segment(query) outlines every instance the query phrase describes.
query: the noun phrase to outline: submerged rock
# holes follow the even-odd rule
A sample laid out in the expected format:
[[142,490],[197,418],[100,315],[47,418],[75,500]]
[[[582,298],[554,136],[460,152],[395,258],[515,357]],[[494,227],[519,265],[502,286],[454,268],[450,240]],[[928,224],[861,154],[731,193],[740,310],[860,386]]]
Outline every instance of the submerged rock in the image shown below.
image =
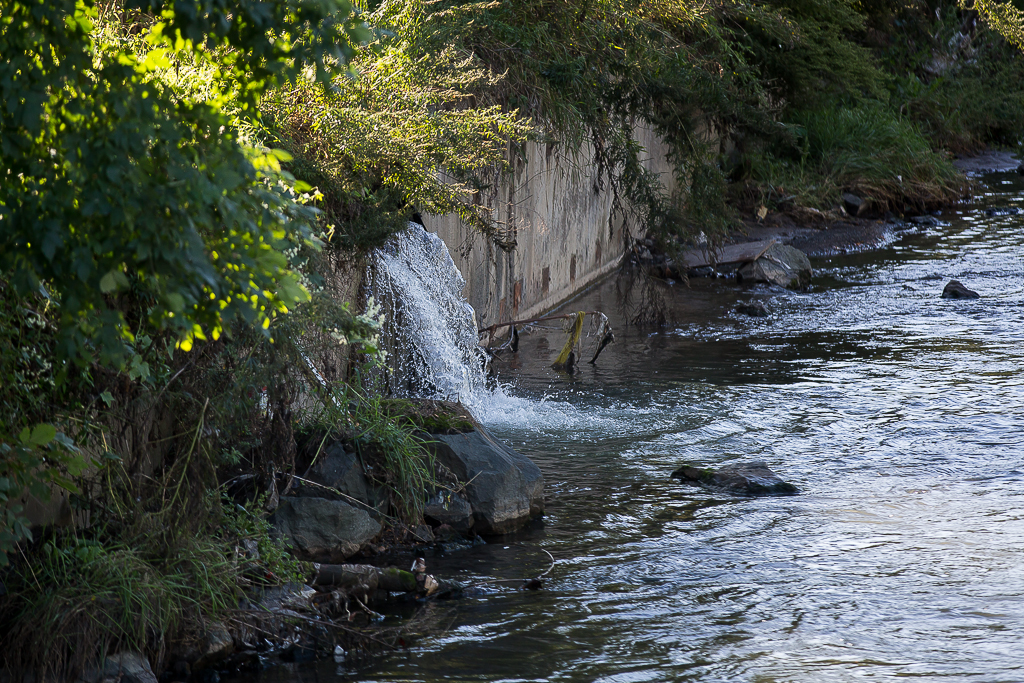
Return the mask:
[[951,280],[944,288],[940,298],[947,299],[979,299],[980,295],[976,292],[967,288],[963,284],[956,280]]
[[810,261],[805,253],[791,246],[778,243],[773,243],[754,260],[743,264],[736,273],[738,281],[763,282],[777,285],[785,288],[800,289],[806,288],[810,283],[812,272]]
[[[543,477],[541,471],[532,461],[495,439],[477,424],[473,431],[453,434],[432,434],[428,444],[438,461],[452,472],[465,486],[465,498],[472,510],[472,532],[479,534],[504,534],[515,530],[543,511]],[[458,529],[459,524],[437,518],[441,513],[437,506],[432,506],[427,514]],[[465,514],[461,505],[454,515]]]
[[742,302],[738,304],[735,309],[736,312],[745,315],[753,317],[770,317],[770,313],[765,305],[761,302],[755,302]]
[[1019,207],[993,207],[985,210],[985,215],[988,217],[1018,215],[1024,212],[1024,210]]
[[322,562],[339,563],[357,553],[361,547],[380,533],[382,525],[367,512],[341,501],[334,501],[321,498],[288,496],[281,499],[281,503],[271,518],[277,534],[291,541],[296,555],[301,559]]
[[749,463],[727,464],[717,470],[685,465],[673,472],[671,476],[693,485],[701,485],[743,495],[792,495],[798,493],[797,487],[792,484],[785,482],[769,469],[764,461],[754,461]]

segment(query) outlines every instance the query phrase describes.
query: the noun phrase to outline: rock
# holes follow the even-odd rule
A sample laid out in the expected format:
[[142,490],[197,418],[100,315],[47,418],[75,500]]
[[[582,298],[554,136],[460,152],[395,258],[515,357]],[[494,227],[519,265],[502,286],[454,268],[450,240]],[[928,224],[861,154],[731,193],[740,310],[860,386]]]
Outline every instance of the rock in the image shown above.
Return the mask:
[[468,533],[473,526],[474,522],[473,508],[463,495],[441,490],[429,499],[424,510],[424,516],[430,520],[440,525],[446,525],[455,530],[462,533]]
[[270,519],[278,535],[290,541],[297,556],[301,559],[324,562],[339,563],[358,552],[362,546],[380,533],[382,527],[380,522],[372,518],[368,512],[357,508],[342,501],[333,501],[322,498],[286,496],[281,499],[281,504]]
[[[304,478],[322,486],[303,484],[297,487],[295,496],[325,498],[329,500],[342,500],[352,504],[354,499],[379,512],[384,512],[387,505],[387,496],[371,484],[364,471],[358,455],[354,452],[347,449],[345,442],[335,442],[324,448]],[[322,487],[338,490],[343,495],[339,496]]]
[[923,215],[919,216],[915,216],[908,219],[911,221],[919,225],[934,226],[940,226],[944,224],[937,217],[930,215]]
[[1024,163],[1021,163],[1016,169],[1018,174],[1020,175],[1024,175]]
[[756,302],[742,302],[736,305],[735,312],[753,317],[770,317],[770,313],[765,305],[761,302],[754,301]]
[[952,280],[945,285],[941,297],[944,299],[979,299],[980,295],[976,292],[967,288],[957,280]]
[[993,207],[985,210],[985,215],[989,217],[1000,216],[1019,215],[1023,210],[1019,207]]
[[79,683],[157,683],[157,679],[147,659],[137,652],[124,652],[106,657],[101,668],[92,670],[85,673]]
[[[513,531],[543,511],[543,477],[539,469],[532,461],[491,437],[485,430],[477,425],[476,430],[466,433],[429,435],[433,443],[428,443],[438,461],[454,473],[460,482],[466,483],[465,495],[472,511],[473,519],[472,532],[480,534],[503,534]],[[436,506],[430,516],[442,513]]]
[[234,641],[232,635],[224,625],[218,622],[210,622],[200,645],[200,656],[192,668],[201,669],[223,660],[234,652]]
[[844,208],[849,215],[859,217],[865,215],[870,209],[870,202],[850,193],[843,193],[842,198]]
[[801,289],[809,286],[812,273],[809,257],[801,251],[791,246],[773,242],[755,260],[745,263],[737,272],[738,281],[765,282],[788,288]]
[[743,495],[794,495],[799,491],[794,485],[783,481],[761,461],[726,465],[716,470],[685,465],[673,472],[671,476],[695,485],[701,485]]
[[411,541],[430,544],[435,541],[433,531],[429,525],[421,524],[410,530]]

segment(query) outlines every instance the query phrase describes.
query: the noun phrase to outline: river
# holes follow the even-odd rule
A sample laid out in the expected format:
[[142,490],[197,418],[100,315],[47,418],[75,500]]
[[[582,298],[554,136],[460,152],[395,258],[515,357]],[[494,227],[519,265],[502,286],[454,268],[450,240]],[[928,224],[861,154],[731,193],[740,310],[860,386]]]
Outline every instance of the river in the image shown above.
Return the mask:
[[[1024,672],[1024,215],[988,215],[991,207],[1024,207],[1024,182],[1016,175],[993,175],[978,202],[942,212],[941,225],[908,232],[878,251],[816,259],[813,289],[804,293],[744,289],[721,279],[665,286],[672,324],[656,330],[627,329],[616,319],[617,340],[594,366],[585,365],[571,378],[546,367],[565,337],[556,329],[524,334],[518,359],[500,367],[514,397],[482,410],[488,428],[537,462],[546,476],[547,514],[533,529],[471,549],[427,559],[432,573],[463,580],[537,575],[550,565],[542,547],[558,560],[541,592],[494,586],[478,596],[426,607],[434,624],[404,652],[385,657],[368,668],[353,671],[330,661],[270,669],[263,681],[838,681],[908,677],[957,681],[1023,681]],[[790,498],[738,498],[688,487],[668,476],[684,461],[709,466],[746,458],[762,460],[802,492]],[[608,281],[565,308],[616,312],[615,284]],[[942,300],[939,292],[954,277],[983,296],[977,301]],[[754,319],[731,312],[737,300],[763,299],[773,315]]]

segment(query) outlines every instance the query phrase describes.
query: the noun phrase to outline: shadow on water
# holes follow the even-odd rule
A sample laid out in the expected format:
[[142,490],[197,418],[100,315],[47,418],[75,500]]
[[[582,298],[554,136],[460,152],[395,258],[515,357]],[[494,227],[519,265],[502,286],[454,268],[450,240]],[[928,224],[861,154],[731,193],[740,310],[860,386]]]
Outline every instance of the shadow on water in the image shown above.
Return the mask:
[[[985,214],[993,206],[1023,206],[1021,180],[1002,175],[979,203],[945,212],[942,225],[903,235],[882,251],[816,260],[819,276],[811,293],[746,290],[719,280],[665,285],[672,322],[665,329],[638,331],[615,321],[618,340],[597,362],[568,377],[547,367],[564,340],[561,330],[539,328],[523,336],[520,353],[500,371],[514,397],[495,401],[483,418],[494,433],[534,459],[545,472],[548,512],[535,528],[457,553],[430,558],[432,572],[466,581],[532,576],[547,567],[543,546],[558,559],[546,589],[535,593],[501,585],[445,606],[445,627],[428,630],[407,649],[356,672],[329,662],[266,670],[262,681],[837,681],[896,678],[1003,681],[1024,679],[1024,447],[1024,215]],[[682,460],[707,465],[746,458],[763,460],[803,492],[791,498],[731,498],[683,485],[668,475]],[[605,284],[566,308],[614,312],[614,289]],[[952,277],[983,294],[978,301],[942,301],[941,288]],[[732,312],[737,300],[766,301],[770,318],[748,318]]]

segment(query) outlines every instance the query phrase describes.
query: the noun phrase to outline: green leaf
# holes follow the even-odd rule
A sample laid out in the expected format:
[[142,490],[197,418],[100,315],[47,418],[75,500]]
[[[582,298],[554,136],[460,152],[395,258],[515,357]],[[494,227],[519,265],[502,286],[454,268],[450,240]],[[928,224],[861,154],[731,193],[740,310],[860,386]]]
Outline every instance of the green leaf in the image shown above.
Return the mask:
[[114,274],[114,271],[109,272],[100,279],[100,288],[102,292],[106,294],[115,291],[117,287],[117,285]]
[[33,429],[28,441],[35,446],[40,447],[47,445],[53,440],[56,435],[57,431],[53,425],[44,423],[40,423]]

